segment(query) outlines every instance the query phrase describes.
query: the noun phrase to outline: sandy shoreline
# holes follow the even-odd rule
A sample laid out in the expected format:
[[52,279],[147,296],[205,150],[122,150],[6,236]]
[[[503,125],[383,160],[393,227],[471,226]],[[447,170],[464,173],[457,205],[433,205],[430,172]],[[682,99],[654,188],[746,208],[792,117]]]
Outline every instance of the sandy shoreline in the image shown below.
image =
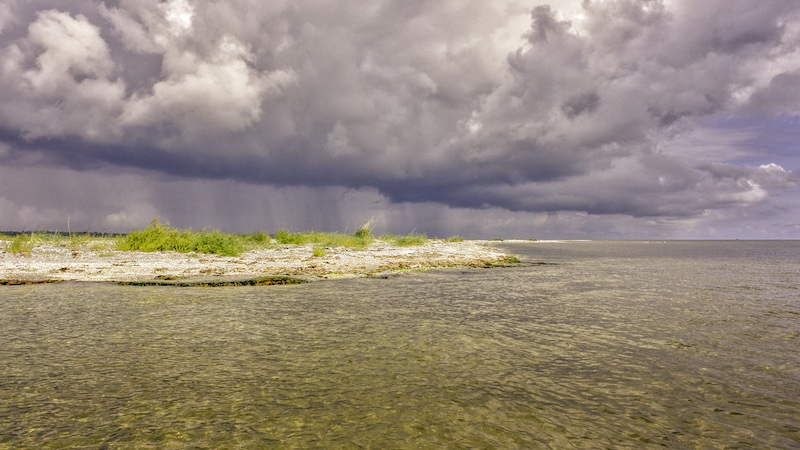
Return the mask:
[[317,257],[312,254],[313,246],[279,245],[272,249],[250,251],[234,258],[204,254],[168,252],[132,252],[103,249],[89,242],[77,248],[45,244],[37,245],[29,255],[12,254],[0,243],[0,284],[17,281],[32,282],[47,280],[132,282],[163,279],[184,280],[244,279],[267,276],[289,276],[311,281],[323,279],[381,275],[397,271],[452,267],[484,267],[502,264],[508,261],[509,255],[492,247],[490,241],[446,242],[433,240],[419,246],[399,247],[378,241],[363,250],[341,247],[326,249],[327,255]]

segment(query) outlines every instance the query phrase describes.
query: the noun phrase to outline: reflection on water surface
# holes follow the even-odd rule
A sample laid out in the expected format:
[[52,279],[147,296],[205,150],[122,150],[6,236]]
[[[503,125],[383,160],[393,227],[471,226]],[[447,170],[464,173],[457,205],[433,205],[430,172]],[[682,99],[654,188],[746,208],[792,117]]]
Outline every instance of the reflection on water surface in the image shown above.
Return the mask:
[[798,244],[771,246],[766,243],[617,243],[529,244],[512,247],[526,261],[555,263],[506,269],[428,272],[381,279],[346,280],[295,286],[212,288],[128,287],[99,284],[68,284],[4,287],[0,294],[0,448],[186,448],[311,448],[638,448],[651,445],[672,448],[794,448],[800,438],[800,358],[796,351],[800,329]]

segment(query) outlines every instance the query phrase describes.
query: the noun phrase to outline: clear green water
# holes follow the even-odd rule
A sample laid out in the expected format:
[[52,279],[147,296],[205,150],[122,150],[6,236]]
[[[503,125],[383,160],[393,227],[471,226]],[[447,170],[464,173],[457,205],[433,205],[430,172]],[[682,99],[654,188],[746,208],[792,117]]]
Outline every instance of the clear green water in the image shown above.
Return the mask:
[[648,448],[800,448],[800,244],[796,242],[595,242],[518,245],[510,248],[528,262],[550,263],[505,269],[427,272],[380,279],[347,280],[295,286],[212,288],[131,287],[98,284],[64,284],[0,288],[0,448]]

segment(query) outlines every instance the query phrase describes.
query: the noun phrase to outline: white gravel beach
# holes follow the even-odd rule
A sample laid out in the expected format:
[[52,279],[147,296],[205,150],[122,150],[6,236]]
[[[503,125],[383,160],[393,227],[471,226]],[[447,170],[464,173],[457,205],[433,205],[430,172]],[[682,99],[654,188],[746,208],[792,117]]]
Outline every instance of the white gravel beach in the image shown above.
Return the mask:
[[327,247],[325,256],[313,256],[313,245],[278,245],[273,248],[246,252],[239,256],[231,257],[196,253],[119,251],[88,242],[76,248],[43,243],[36,246],[29,255],[15,254],[7,251],[7,244],[0,242],[0,283],[33,282],[49,280],[129,282],[133,281],[244,278],[271,276],[286,276],[312,280],[380,275],[397,271],[452,267],[488,267],[509,262],[509,255],[492,247],[491,241],[478,241],[448,242],[432,240],[420,246],[394,246],[378,240],[362,250],[343,247]]

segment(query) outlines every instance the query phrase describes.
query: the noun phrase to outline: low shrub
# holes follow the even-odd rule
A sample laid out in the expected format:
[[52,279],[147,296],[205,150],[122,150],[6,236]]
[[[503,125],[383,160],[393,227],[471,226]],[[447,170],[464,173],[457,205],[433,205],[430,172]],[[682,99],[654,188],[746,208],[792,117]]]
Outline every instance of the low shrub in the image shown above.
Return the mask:
[[223,233],[217,229],[210,232],[195,233],[194,238],[194,247],[189,251],[195,251],[201,253],[217,254],[223,256],[239,256],[244,250],[243,239],[236,235]]
[[[372,232],[373,220],[368,221],[352,234],[311,231],[303,233],[294,233],[281,228],[272,236],[265,232],[261,231],[246,235],[224,233],[218,230],[196,232],[173,228],[168,223],[162,223],[155,217],[148,227],[142,230],[135,230],[127,234],[116,238],[116,249],[126,251],[176,251],[186,253],[208,253],[226,256],[237,256],[247,250],[272,246],[274,242],[281,245],[314,245],[313,252],[314,256],[323,256],[327,253],[325,247],[345,247],[363,249],[375,241]],[[409,246],[422,245],[430,240],[426,235],[412,232],[404,236],[400,236],[388,234],[380,236],[380,240],[396,246]],[[453,236],[443,240],[447,242],[462,242],[464,238]],[[23,253],[22,241],[17,246]],[[71,241],[78,240],[71,237]]]
[[162,224],[156,217],[145,230],[135,230],[119,239],[117,246],[119,250],[136,251],[174,251],[186,253],[192,252],[216,254],[224,256],[237,256],[244,251],[244,240],[242,236],[224,233],[218,230],[197,232],[172,228],[168,223]]
[[280,244],[290,244],[301,245],[305,243],[306,239],[301,233],[291,233],[285,229],[281,229],[276,232],[274,237],[275,241]]

